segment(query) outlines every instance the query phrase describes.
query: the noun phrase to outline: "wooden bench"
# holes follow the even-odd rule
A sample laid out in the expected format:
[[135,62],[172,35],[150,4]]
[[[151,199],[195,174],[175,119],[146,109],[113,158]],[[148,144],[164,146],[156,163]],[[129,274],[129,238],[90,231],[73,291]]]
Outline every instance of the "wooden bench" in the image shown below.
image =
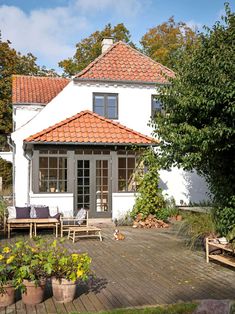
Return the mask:
[[98,237],[102,242],[101,229],[98,228],[93,226],[89,226],[81,227],[83,226],[79,226],[75,227],[69,227],[68,230],[68,239],[72,239],[74,243],[77,238]]
[[[235,259],[234,250],[226,245],[218,243],[215,242],[215,239],[212,239],[206,238],[206,262],[209,263],[209,260],[212,259],[220,262],[230,266],[235,267]],[[210,254],[209,251],[210,253],[209,247],[212,246],[221,250],[222,250],[223,253],[221,254]],[[230,255],[226,254],[226,252],[229,252]]]
[[25,218],[21,219],[17,218],[12,218],[7,220],[8,236],[8,238],[10,238],[10,234],[12,229],[25,228],[29,228],[29,235],[31,239],[33,235],[33,229],[34,231],[34,236],[38,235],[37,234],[37,228],[40,227],[51,227],[55,228],[56,237],[58,237],[58,228],[60,224],[59,220],[55,218]]

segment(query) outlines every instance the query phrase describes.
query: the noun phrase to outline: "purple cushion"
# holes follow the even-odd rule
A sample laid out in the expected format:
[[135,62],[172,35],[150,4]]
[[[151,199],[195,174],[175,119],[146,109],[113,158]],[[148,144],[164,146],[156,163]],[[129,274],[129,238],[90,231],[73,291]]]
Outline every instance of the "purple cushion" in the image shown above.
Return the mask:
[[47,206],[45,207],[34,207],[36,214],[36,218],[49,218],[50,216],[49,211],[49,207]]
[[17,219],[30,218],[30,213],[31,207],[15,207],[16,211],[16,217]]
[[55,218],[59,220],[60,218],[61,213],[58,213],[52,216],[49,217],[51,218]]

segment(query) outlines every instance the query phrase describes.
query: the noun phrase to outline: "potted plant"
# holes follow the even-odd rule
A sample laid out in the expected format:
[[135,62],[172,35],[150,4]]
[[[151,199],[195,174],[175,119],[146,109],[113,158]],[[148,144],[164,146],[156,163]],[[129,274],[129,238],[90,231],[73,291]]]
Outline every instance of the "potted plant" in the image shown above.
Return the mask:
[[45,245],[44,241],[40,240],[35,242],[31,245],[27,242],[20,241],[16,243],[18,260],[18,267],[15,273],[15,277],[14,281],[16,287],[21,289],[22,295],[22,299],[23,303],[33,305],[43,302],[45,288],[46,284],[46,280],[50,272],[48,269],[50,269],[50,262],[48,262],[47,257],[48,254]]
[[12,246],[6,246],[2,248],[1,247],[0,254],[0,307],[4,307],[13,304],[15,299],[15,288],[13,282],[14,277],[16,268],[17,268],[17,264],[14,252],[12,249]]
[[83,281],[87,280],[90,273],[90,268],[91,258],[85,253],[81,254],[73,253],[69,253],[67,249],[63,249],[57,245],[55,240],[52,246],[53,247],[48,258],[51,262],[52,287],[54,299],[58,302],[63,303],[70,302],[74,299],[78,280],[82,280]]

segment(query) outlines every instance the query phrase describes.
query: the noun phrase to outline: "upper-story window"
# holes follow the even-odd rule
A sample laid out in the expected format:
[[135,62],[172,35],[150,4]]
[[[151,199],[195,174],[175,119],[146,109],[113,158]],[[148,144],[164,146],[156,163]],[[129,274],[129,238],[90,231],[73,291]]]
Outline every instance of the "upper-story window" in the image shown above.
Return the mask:
[[118,119],[118,94],[104,93],[94,93],[93,96],[93,111],[98,114],[107,118],[112,119]]
[[153,118],[156,114],[157,113],[162,111],[162,106],[161,102],[158,98],[157,95],[152,95],[151,102],[152,103],[151,108],[151,115]]

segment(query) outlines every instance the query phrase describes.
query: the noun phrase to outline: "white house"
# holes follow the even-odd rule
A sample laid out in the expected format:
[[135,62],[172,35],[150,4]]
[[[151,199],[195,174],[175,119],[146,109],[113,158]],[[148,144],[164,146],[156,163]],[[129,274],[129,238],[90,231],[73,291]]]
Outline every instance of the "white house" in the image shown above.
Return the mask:
[[[167,77],[171,77],[175,74],[169,69],[154,61],[122,42],[110,43],[110,39],[105,39],[103,43],[103,52],[100,56],[72,79],[22,76],[13,76],[13,112],[14,130],[11,137],[13,147],[14,181],[14,202],[19,206],[26,203],[39,204],[58,205],[60,210],[66,214],[71,214],[81,207],[89,207],[91,217],[108,217],[117,218],[133,207],[135,196],[135,183],[132,181],[138,155],[132,148],[149,146],[154,141],[151,137],[152,130],[148,124],[151,116],[155,111],[161,109],[156,97],[159,85],[167,83]],[[186,173],[180,169],[173,169],[169,171],[161,171],[161,185],[167,194],[174,197],[177,204],[203,201],[206,197],[206,186],[204,180],[194,173]]]

